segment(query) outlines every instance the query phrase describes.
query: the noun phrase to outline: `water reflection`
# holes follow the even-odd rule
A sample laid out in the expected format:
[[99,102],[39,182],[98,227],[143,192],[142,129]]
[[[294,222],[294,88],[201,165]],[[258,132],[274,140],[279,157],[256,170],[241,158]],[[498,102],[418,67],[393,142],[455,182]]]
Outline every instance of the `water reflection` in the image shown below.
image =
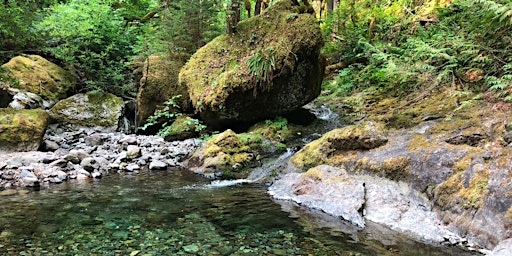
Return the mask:
[[378,225],[371,225],[368,229],[360,230],[322,213],[303,209],[287,202],[273,202],[266,193],[266,187],[258,184],[241,184],[225,187],[208,187],[210,181],[185,171],[175,170],[163,172],[147,172],[134,176],[110,176],[94,182],[70,182],[39,191],[0,197],[0,255],[218,255],[463,255],[462,251],[452,248],[434,247],[408,240]]

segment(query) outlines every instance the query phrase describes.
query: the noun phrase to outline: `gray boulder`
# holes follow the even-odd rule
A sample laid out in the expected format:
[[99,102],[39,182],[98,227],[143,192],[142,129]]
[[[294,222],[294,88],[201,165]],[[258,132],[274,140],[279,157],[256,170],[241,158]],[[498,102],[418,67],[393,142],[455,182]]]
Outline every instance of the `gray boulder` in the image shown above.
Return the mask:
[[112,94],[106,94],[96,93],[94,94],[77,94],[64,100],[60,101],[50,109],[49,113],[52,118],[53,119],[61,123],[73,124],[74,125],[86,127],[103,127],[110,128],[110,130],[117,130],[119,122],[123,115],[124,103],[122,99]]

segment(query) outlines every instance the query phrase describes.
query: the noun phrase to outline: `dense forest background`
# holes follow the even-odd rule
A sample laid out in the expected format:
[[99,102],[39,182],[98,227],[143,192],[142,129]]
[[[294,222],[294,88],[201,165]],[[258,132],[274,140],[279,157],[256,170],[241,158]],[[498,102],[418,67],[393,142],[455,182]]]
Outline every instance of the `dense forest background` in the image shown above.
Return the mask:
[[[328,58],[327,77],[324,81],[324,88],[331,92],[329,98],[347,95],[357,90],[383,90],[392,93],[403,94],[410,90],[424,90],[447,86],[460,88],[464,91],[480,92],[477,97],[510,101],[512,97],[512,60],[510,56],[512,16],[512,1],[508,0],[339,0],[320,1],[300,1],[313,7],[325,37],[325,46],[322,53]],[[137,91],[136,70],[139,63],[151,54],[169,54],[178,58],[187,58],[199,48],[220,34],[230,32],[230,27],[240,19],[245,19],[261,11],[268,1],[214,0],[36,0],[7,0],[0,2],[0,62],[4,63],[18,54],[38,54],[72,70],[80,81],[79,91],[103,90],[125,97],[133,97]],[[0,79],[7,79],[6,70],[0,70]]]

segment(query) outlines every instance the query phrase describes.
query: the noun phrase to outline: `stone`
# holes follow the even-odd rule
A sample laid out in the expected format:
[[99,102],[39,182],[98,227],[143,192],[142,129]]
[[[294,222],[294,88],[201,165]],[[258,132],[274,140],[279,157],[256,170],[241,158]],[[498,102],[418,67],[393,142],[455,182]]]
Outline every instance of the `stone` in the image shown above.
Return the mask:
[[110,128],[110,130],[115,131],[118,127],[119,122],[123,115],[124,103],[122,99],[112,94],[106,93],[89,93],[87,94],[77,94],[60,101],[52,107],[49,111],[50,116],[56,121],[61,123],[77,125],[83,127],[101,127]]
[[291,158],[291,162],[297,167],[303,169],[307,169],[323,163],[330,157],[347,151],[356,150],[361,150],[363,151],[377,148],[384,145],[388,142],[388,138],[384,135],[385,131],[382,124],[377,123],[367,122],[362,124],[348,126],[330,131],[325,134],[320,138],[308,144]]
[[137,96],[138,119],[141,125],[145,124],[148,117],[152,115],[156,109],[161,109],[165,106],[164,102],[173,98],[179,109],[171,109],[171,111],[187,112],[191,109],[191,105],[187,88],[178,82],[178,76],[181,68],[189,57],[184,55],[151,55],[144,61],[143,68],[143,76],[140,81],[140,85]]
[[348,174],[344,170],[325,165],[321,165],[310,169],[304,173],[290,173],[274,183],[269,189],[269,193],[276,199],[285,200],[291,200],[305,207],[317,209],[334,216],[342,218],[359,227],[365,227],[366,221],[381,224],[411,237],[417,240],[430,243],[442,243],[447,236],[450,241],[461,241],[460,237],[449,231],[447,227],[441,225],[442,221],[437,216],[430,205],[429,199],[405,183],[367,175],[360,175]]
[[137,137],[133,136],[126,136],[124,137],[117,142],[120,144],[124,144],[133,145],[137,144]]
[[104,141],[103,137],[99,134],[93,134],[91,135],[86,137],[85,140],[85,144],[88,146],[97,146],[101,145]]
[[232,34],[224,34],[214,39],[197,51],[181,69],[179,79],[181,86],[187,87],[194,110],[198,112],[207,125],[216,129],[235,128],[296,110],[316,98],[320,93],[324,71],[325,61],[319,52],[323,45],[323,37],[317,20],[313,15],[305,13],[297,13],[297,7],[292,5],[292,1],[279,1],[267,9],[264,15],[258,15],[238,23]]
[[512,238],[510,238],[500,242],[491,252],[486,255],[490,256],[508,256],[512,255]]
[[36,94],[47,100],[53,101],[65,98],[72,92],[75,86],[75,78],[71,73],[38,55],[25,55],[15,57],[1,67],[10,69],[12,77],[20,81],[20,89],[24,91]]
[[82,149],[75,150],[77,149],[73,149],[69,151],[69,155],[74,156],[80,161],[81,161],[85,158],[89,157],[91,155],[84,150]]
[[141,151],[140,147],[133,145],[128,145],[126,153],[126,158],[131,159],[133,159],[141,156]]
[[86,170],[89,171],[93,171],[99,168],[99,164],[98,163],[94,157],[86,157],[80,162],[80,166]]
[[287,174],[282,178],[276,181],[269,189],[269,194],[275,198],[281,200],[291,200],[305,207],[317,209],[337,217],[340,217],[349,222],[361,228],[365,228],[365,222],[362,215],[359,211],[365,202],[365,189],[364,182],[349,178],[346,171],[325,165],[321,165],[311,169],[302,174],[296,173]]
[[9,103],[9,107],[11,108],[18,109],[27,109],[44,108],[43,103],[43,99],[39,96],[36,94],[28,92],[22,92],[20,91],[14,95],[11,103]]
[[22,170],[20,174],[21,181],[23,182],[24,186],[29,187],[35,187],[39,186],[39,182],[37,177],[33,172],[26,170]]
[[149,165],[149,169],[154,170],[159,170],[166,169],[168,165],[164,162],[159,160],[152,160]]
[[126,171],[131,172],[137,171],[140,170],[140,166],[136,164],[135,164],[131,163],[133,164],[128,164],[125,168]]
[[43,141],[42,148],[45,151],[54,151],[60,148],[59,144],[54,141],[48,139]]
[[196,129],[196,125],[199,125],[198,120],[192,118],[188,116],[183,115],[176,118],[172,123],[166,133],[165,140],[170,141],[183,140],[191,138],[198,137],[199,133]]
[[0,109],[0,153],[20,151],[34,151],[39,149],[42,143],[44,135],[50,119],[46,111],[40,109],[28,110],[19,110],[9,109]]
[[13,189],[8,189],[0,191],[0,196],[7,196],[16,195],[18,193],[17,190]]

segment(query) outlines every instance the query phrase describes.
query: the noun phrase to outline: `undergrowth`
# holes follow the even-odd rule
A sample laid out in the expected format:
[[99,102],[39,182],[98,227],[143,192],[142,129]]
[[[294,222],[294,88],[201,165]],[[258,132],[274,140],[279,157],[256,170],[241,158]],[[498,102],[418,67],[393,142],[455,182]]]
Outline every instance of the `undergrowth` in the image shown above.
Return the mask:
[[323,26],[327,42],[323,50],[325,54],[339,54],[341,62],[349,63],[353,60],[360,60],[338,71],[333,79],[324,83],[324,89],[330,91],[333,96],[344,96],[359,90],[375,87],[385,91],[397,91],[404,92],[436,88],[440,86],[450,86],[479,93],[487,92],[505,101],[512,101],[512,58],[510,51],[512,40],[509,32],[512,25],[512,1],[508,0],[499,1],[477,0],[461,1],[384,1],[355,0],[342,2],[339,8],[327,21]]

